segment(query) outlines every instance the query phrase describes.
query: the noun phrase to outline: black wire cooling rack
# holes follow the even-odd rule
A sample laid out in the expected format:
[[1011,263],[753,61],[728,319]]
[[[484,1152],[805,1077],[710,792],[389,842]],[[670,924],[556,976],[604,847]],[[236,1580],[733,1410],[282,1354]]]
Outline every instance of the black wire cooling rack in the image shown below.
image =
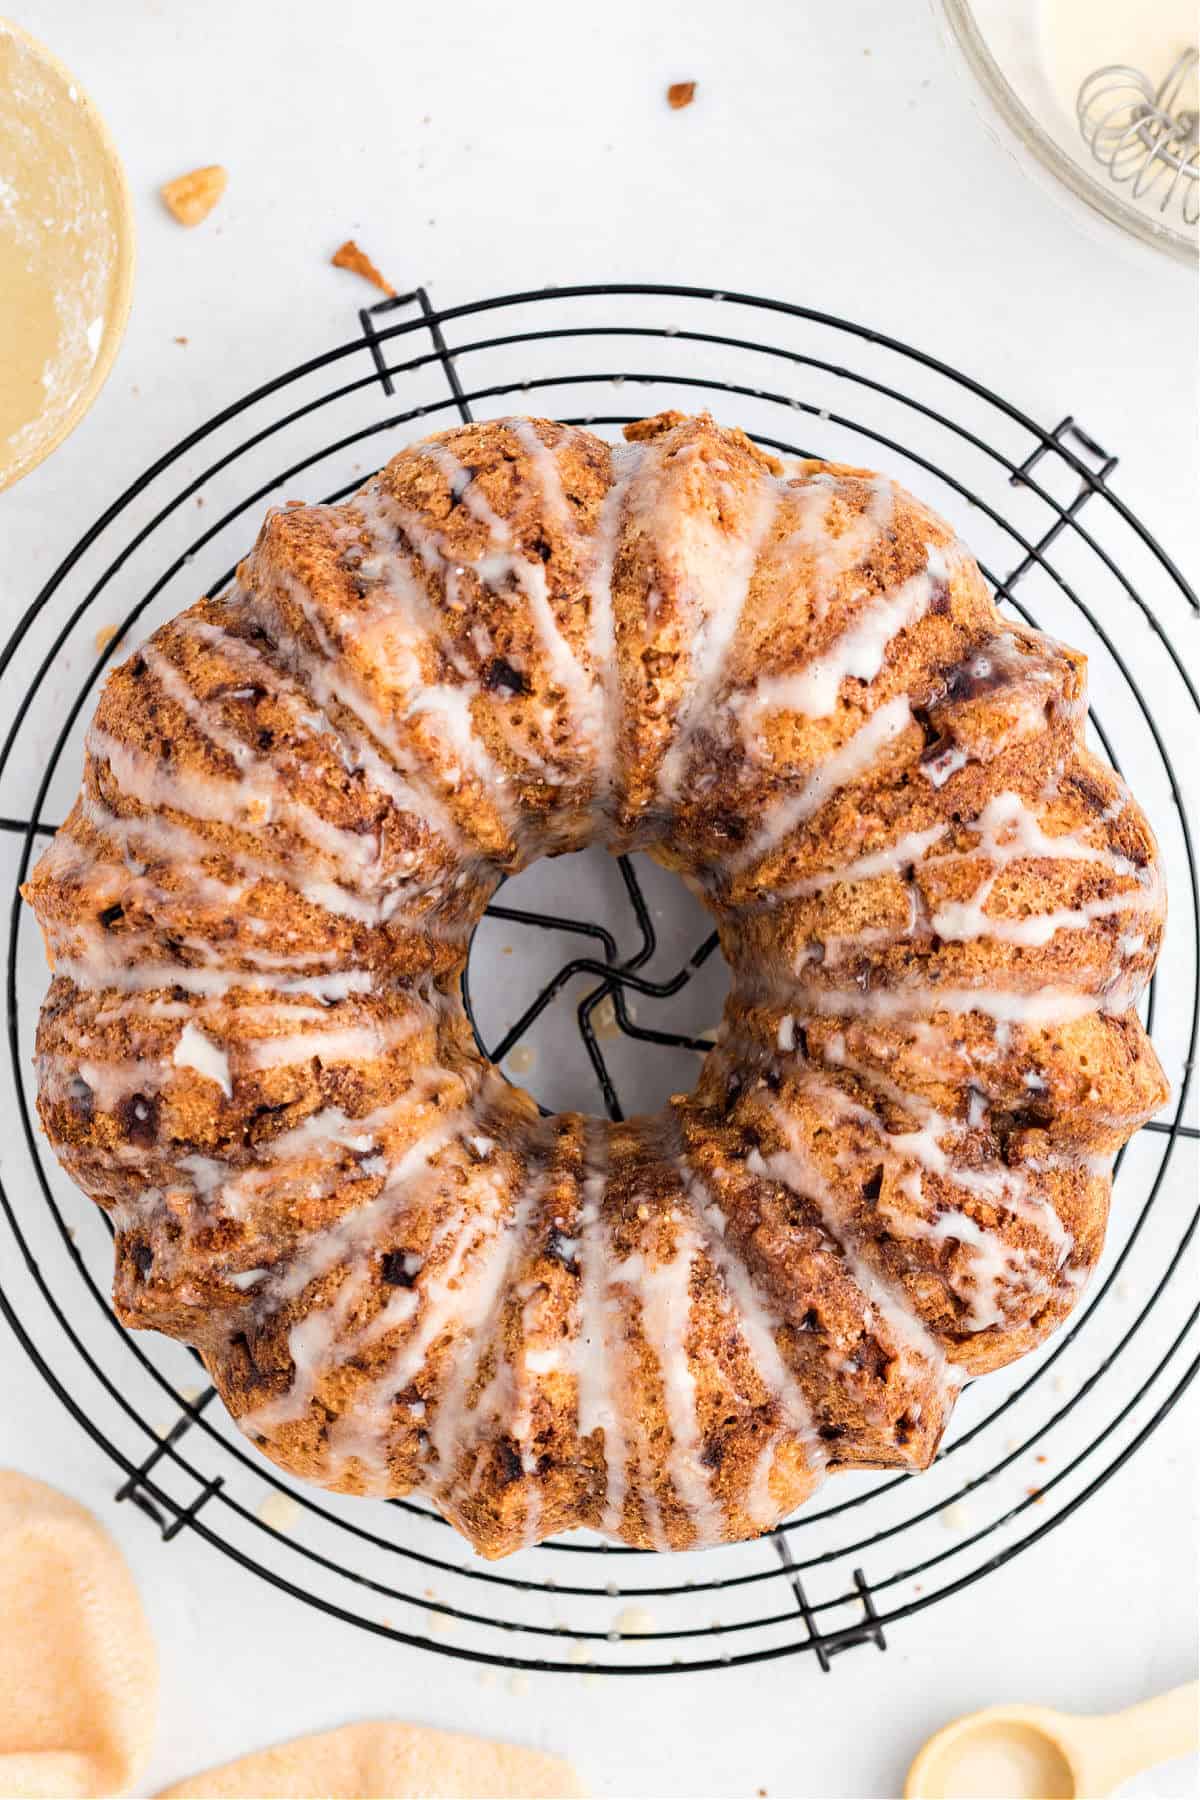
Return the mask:
[[[1174,1405],[1195,1372],[1195,1137],[1185,1118],[1197,1033],[1197,869],[1178,770],[1194,765],[1198,698],[1179,647],[1200,608],[1179,570],[1110,486],[1118,458],[1070,416],[1046,429],[972,378],[879,333],[799,306],[707,289],[610,284],[507,295],[437,311],[421,288],[360,313],[361,333],[252,391],[162,455],[93,524],[37,596],[0,660],[0,854],[10,889],[7,955],[8,1062],[0,1077],[14,1129],[0,1152],[0,1307],[52,1389],[119,1469],[119,1489],[169,1541],[185,1529],[297,1598],[385,1638],[513,1668],[629,1674],[720,1668],[810,1650],[826,1671],[835,1653],[885,1640],[885,1630],[997,1569],[1063,1522],[1133,1454]],[[1017,1367],[968,1387],[935,1467],[921,1476],[841,1475],[799,1516],[757,1542],[671,1557],[606,1546],[582,1533],[487,1566],[423,1504],[354,1501],[292,1486],[245,1445],[180,1345],[123,1331],[108,1305],[111,1255],[103,1219],[61,1174],[36,1131],[30,1057],[46,966],[16,886],[76,791],[83,728],[103,669],[164,618],[227,582],[267,503],[343,496],[406,440],[461,418],[540,410],[615,436],[627,419],[670,407],[708,407],[777,451],[886,468],[948,516],[975,550],[1001,605],[1089,652],[1094,740],[1133,783],[1159,834],[1173,906],[1160,972],[1143,1012],[1173,1086],[1172,1103],[1121,1156],[1106,1257],[1068,1329]],[[552,1105],[643,1109],[692,1080],[720,1001],[721,959],[688,900],[652,865],[587,856],[539,865],[504,890],[472,945],[470,1005],[479,1043]]]

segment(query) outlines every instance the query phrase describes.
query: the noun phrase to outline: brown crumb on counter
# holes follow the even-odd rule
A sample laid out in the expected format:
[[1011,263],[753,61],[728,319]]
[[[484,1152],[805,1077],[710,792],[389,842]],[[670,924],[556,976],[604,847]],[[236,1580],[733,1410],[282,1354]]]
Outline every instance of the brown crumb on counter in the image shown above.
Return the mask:
[[182,335],[175,336],[173,340],[176,345],[186,346],[189,342],[189,337]]
[[228,181],[227,171],[221,165],[211,165],[194,170],[167,183],[160,190],[163,201],[175,219],[184,226],[193,227],[205,219],[225,192]]
[[666,97],[671,108],[675,110],[680,110],[691,104],[695,96],[697,85],[696,81],[675,82],[668,86]]
[[96,631],[94,641],[97,655],[102,655],[118,635],[118,627],[114,625],[106,625]]
[[345,241],[334,254],[331,259],[333,265],[350,271],[363,277],[390,297],[394,297],[397,291],[386,279],[366,254],[351,239]]

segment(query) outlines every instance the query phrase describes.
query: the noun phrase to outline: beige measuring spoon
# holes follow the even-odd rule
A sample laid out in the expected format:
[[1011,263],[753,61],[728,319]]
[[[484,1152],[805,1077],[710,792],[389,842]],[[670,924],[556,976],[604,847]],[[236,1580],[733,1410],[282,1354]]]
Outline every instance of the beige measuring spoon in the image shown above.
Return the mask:
[[1034,1706],[998,1706],[961,1718],[940,1731],[926,1743],[910,1767],[904,1791],[905,1800],[1098,1800],[1137,1772],[1196,1750],[1198,1742],[1198,1684],[1191,1683],[1109,1716],[1078,1716]]

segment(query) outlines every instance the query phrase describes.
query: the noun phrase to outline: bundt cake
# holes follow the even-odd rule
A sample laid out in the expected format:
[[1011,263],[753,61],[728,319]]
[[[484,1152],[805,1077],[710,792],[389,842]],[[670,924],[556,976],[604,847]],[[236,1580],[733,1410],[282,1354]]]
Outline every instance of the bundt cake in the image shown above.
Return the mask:
[[[1067,1315],[1101,1253],[1114,1152],[1166,1099],[1165,1080],[1133,1007],[1160,948],[1165,899],[1150,828],[1120,779],[1084,747],[1084,657],[999,615],[974,561],[946,524],[886,477],[814,461],[783,464],[711,418],[666,414],[629,428],[624,446],[541,418],[467,424],[404,449],[348,503],[272,511],[230,591],[169,622],[109,677],[89,732],[82,794],[26,885],[54,970],[36,1041],[41,1122],[62,1164],[113,1221],[119,1317],[194,1344],[241,1430],[281,1467],[333,1489],[376,1496],[422,1492],[488,1557],[582,1525],[640,1547],[689,1548],[756,1535],[793,1511],[833,1468],[921,1468],[932,1460],[959,1385],[1037,1345]],[[695,1093],[625,1123],[539,1111],[476,1052],[458,990],[472,929],[502,876],[592,843],[647,852],[680,875],[714,914],[733,985]]]

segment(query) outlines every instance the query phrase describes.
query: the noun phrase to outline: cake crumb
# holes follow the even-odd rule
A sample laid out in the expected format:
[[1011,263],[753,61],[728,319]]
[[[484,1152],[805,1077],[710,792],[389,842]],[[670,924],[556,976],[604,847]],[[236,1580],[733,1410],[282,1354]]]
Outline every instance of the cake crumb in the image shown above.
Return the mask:
[[598,1004],[592,1014],[592,1025],[596,1037],[603,1040],[616,1039],[620,1034],[620,1026],[617,1019],[614,1001],[612,995],[606,995]]
[[694,99],[697,86],[695,81],[674,82],[668,86],[666,96],[670,107],[674,110],[680,110],[690,105]]
[[191,171],[164,184],[160,190],[161,199],[178,223],[193,228],[206,218],[225,192],[228,181],[227,171],[221,165],[209,165]]
[[257,1516],[262,1523],[279,1532],[290,1532],[299,1519],[301,1512],[300,1504],[290,1495],[281,1491],[273,1491],[266,1496],[257,1508]]
[[642,1605],[631,1605],[624,1608],[617,1616],[614,1622],[615,1632],[618,1637],[652,1634],[656,1628],[656,1621],[652,1613]]
[[181,346],[187,346],[189,343],[189,338],[185,335],[178,335],[173,338],[174,343]]
[[115,625],[107,625],[98,629],[95,634],[94,642],[97,655],[102,655],[117,637],[119,628]]
[[508,1689],[511,1694],[517,1697],[522,1697],[528,1693],[530,1684],[527,1676],[518,1672],[509,1677]]
[[949,1530],[964,1531],[968,1529],[970,1524],[970,1514],[968,1508],[960,1501],[956,1501],[949,1504],[941,1510],[939,1516],[944,1526]]
[[518,1075],[527,1074],[533,1067],[537,1055],[531,1046],[518,1044],[508,1055],[505,1060],[507,1068],[514,1074]]
[[397,290],[390,284],[370,258],[362,251],[353,239],[348,239],[336,250],[331,259],[332,265],[357,274],[373,284],[389,297],[396,297]]

